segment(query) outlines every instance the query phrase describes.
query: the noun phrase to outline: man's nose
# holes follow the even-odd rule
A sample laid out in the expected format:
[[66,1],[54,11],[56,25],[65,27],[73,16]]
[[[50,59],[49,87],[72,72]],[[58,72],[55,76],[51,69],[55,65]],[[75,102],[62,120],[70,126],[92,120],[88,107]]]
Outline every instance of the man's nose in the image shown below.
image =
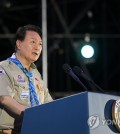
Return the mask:
[[40,45],[39,44],[35,44],[35,49],[38,49],[36,50],[40,49]]

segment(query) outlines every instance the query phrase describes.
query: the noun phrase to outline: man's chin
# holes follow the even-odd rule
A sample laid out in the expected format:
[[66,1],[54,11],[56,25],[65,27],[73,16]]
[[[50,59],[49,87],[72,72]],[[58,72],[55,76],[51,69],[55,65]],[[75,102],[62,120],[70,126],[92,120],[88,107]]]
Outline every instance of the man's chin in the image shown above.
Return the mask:
[[31,59],[31,63],[33,63],[37,61],[39,59],[37,58],[33,59]]

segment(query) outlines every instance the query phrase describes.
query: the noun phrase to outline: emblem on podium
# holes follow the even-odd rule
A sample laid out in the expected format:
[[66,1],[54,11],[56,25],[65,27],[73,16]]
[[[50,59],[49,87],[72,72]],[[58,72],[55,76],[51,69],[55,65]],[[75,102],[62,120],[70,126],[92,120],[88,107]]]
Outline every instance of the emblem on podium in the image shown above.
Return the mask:
[[117,130],[120,132],[120,99],[118,100],[117,100],[113,103],[112,108],[112,116],[113,122]]

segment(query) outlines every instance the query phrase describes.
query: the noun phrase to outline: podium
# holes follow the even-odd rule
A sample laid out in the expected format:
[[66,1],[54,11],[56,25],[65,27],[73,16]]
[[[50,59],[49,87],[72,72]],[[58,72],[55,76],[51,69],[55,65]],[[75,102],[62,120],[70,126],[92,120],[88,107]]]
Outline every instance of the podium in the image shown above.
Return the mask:
[[81,93],[62,98],[62,99],[55,100],[51,102],[37,106],[30,108],[26,109],[24,115],[23,123],[22,125],[21,134],[114,134],[119,133],[112,122],[111,118],[112,114],[112,105],[114,101],[120,99],[120,97],[118,96],[109,95],[98,93],[86,92],[82,92],[84,93]]

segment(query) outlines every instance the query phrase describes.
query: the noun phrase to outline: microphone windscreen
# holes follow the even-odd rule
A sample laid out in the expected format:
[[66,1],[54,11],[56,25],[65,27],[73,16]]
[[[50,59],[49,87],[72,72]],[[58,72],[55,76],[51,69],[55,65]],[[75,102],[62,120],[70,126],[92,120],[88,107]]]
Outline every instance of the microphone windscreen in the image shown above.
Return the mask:
[[71,68],[68,64],[65,64],[62,66],[65,71],[65,72],[69,73],[72,69]]

